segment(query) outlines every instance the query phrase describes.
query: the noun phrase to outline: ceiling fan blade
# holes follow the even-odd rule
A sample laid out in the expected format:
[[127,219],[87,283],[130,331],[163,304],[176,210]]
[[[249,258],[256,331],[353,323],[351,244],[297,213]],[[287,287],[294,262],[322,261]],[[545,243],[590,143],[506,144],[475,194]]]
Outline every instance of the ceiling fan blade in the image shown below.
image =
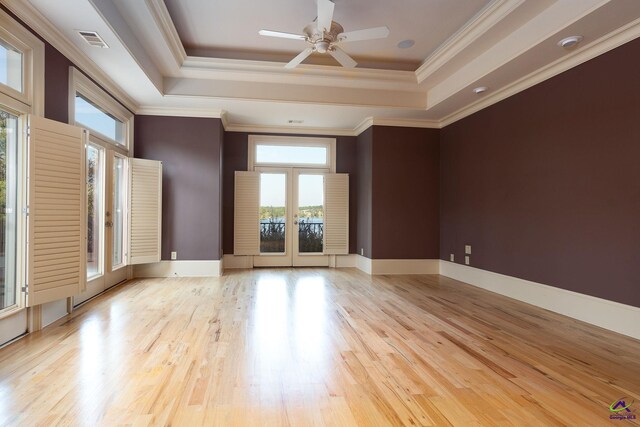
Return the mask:
[[357,62],[350,57],[345,51],[334,45],[334,50],[330,50],[329,53],[332,56],[344,67],[349,68],[353,68],[357,66]]
[[259,34],[263,36],[275,37],[280,38],[295,39],[305,41],[306,39],[305,35],[301,35],[290,33],[282,32],[267,30],[259,30]]
[[297,66],[309,56],[313,52],[313,48],[307,48],[298,55],[287,64],[286,63],[285,68],[289,69],[293,69]]
[[317,26],[318,30],[323,31],[330,31],[333,18],[335,4],[329,0],[317,0],[318,11],[317,14]]
[[345,32],[338,35],[338,41],[341,43],[385,38],[389,36],[390,30],[385,26],[380,27],[372,28],[367,29]]

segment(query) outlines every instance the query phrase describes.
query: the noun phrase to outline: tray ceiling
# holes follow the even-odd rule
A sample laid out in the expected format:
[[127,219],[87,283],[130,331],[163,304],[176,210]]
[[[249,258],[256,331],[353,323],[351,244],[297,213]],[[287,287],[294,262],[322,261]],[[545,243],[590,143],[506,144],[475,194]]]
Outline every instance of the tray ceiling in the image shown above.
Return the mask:
[[[3,0],[3,4],[138,114],[153,114],[222,117],[228,130],[340,134],[356,134],[370,123],[404,126],[442,127],[640,36],[640,0],[400,0],[395,2],[378,0],[335,0],[335,18],[347,31],[385,25],[391,30],[388,40],[349,43],[344,49],[360,63],[356,69],[340,68],[332,58],[314,57],[293,70],[284,69],[284,64],[305,47],[304,42],[261,37],[257,33],[261,28],[297,33],[316,16],[315,0],[139,0]],[[91,48],[78,34],[77,30],[97,31],[110,49]],[[558,40],[571,35],[583,35],[582,43],[570,50],[559,47]],[[399,41],[412,38],[416,43],[410,50],[396,48]],[[489,89],[479,96],[471,89],[483,85]],[[288,120],[303,121],[293,126]]]

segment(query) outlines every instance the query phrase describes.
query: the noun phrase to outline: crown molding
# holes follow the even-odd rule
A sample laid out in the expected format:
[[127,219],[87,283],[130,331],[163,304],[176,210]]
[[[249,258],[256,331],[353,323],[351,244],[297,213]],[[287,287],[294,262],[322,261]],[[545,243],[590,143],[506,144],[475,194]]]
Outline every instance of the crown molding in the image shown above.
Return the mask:
[[99,67],[93,62],[76,46],[72,43],[39,12],[30,2],[21,0],[2,0],[2,2],[8,9],[29,26],[32,30],[37,29],[37,33],[79,68],[86,73],[107,91],[114,98],[129,110],[135,113],[138,108],[138,103],[124,91]]
[[354,128],[354,132],[355,136],[358,136],[368,129],[373,126],[374,117],[368,117],[364,119]]
[[181,40],[165,4],[163,0],[145,0],[148,8],[163,36],[174,58],[177,67],[181,67],[187,58],[187,55]]
[[421,83],[489,30],[521,5],[525,0],[494,0],[454,35],[436,50],[433,54],[429,56],[415,72],[417,82]]
[[171,107],[141,106],[135,114],[140,115],[167,116],[184,117],[215,118],[219,118],[225,123],[226,111],[217,109],[195,108]]
[[328,136],[356,136],[353,129],[328,128],[310,127],[298,127],[278,126],[256,125],[234,124],[229,123],[225,128],[226,131],[235,132],[260,133],[279,134],[321,135]]
[[640,18],[598,39],[581,49],[571,53],[523,77],[478,101],[464,107],[440,120],[441,127],[447,126],[472,114],[499,102],[518,93],[579,65],[635,39],[640,37]]
[[181,77],[214,80],[225,80],[249,82],[280,83],[291,85],[305,85],[358,88],[410,91],[419,90],[414,72],[410,71],[368,69],[364,68],[355,68],[351,69],[333,66],[301,64],[294,69],[285,69],[282,63],[263,61],[188,56],[180,69]]

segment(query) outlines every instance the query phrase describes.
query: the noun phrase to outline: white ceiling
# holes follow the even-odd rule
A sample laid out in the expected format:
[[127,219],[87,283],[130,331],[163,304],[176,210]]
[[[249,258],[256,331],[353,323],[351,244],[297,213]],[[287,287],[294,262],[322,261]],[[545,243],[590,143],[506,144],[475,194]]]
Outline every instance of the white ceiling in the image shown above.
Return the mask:
[[[361,62],[357,69],[343,69],[330,60],[319,65],[305,63],[291,71],[282,67],[298,49],[300,42],[259,37],[256,32],[262,28],[298,33],[315,15],[315,0],[165,0],[48,0],[2,0],[7,7],[138,114],[155,114],[224,117],[226,129],[354,134],[366,123],[414,126],[441,127],[640,36],[640,0],[434,0],[336,0],[335,19],[348,30],[387,25],[392,34],[380,47],[368,42],[348,44],[346,50]],[[76,34],[76,30],[97,30],[111,48],[91,48]],[[559,39],[576,34],[585,37],[577,49],[568,51],[556,46]],[[414,49],[397,50],[396,43],[408,37],[417,40]],[[481,97],[471,91],[476,86],[490,87]],[[290,119],[305,121],[299,125],[288,125]]]
[[[268,38],[257,35],[260,29],[267,29],[302,34],[304,27],[316,18],[316,3],[312,0],[285,0],[267,1],[245,0],[164,0],[179,35],[188,54],[198,56],[208,56],[238,59],[250,59],[282,61],[291,59],[307,46],[302,41]],[[344,46],[350,55],[361,62],[365,61],[373,68],[408,69],[415,70],[425,58],[488,4],[490,0],[466,0],[462,1],[440,0],[335,0],[334,20],[342,25],[346,31],[356,30],[386,25],[390,30],[390,37],[380,40],[356,42]],[[415,46],[408,49],[399,49],[396,44],[407,39],[416,40]],[[316,62],[325,56],[316,55]],[[336,65],[336,61],[330,60],[327,64]]]

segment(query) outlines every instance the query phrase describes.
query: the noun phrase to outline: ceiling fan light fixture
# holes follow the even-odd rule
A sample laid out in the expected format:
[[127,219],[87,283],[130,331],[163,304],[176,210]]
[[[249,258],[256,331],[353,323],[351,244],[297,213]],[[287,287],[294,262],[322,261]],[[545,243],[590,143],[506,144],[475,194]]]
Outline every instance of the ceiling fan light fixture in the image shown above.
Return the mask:
[[315,43],[315,50],[320,53],[325,53],[330,50],[330,42],[326,40],[320,40]]
[[481,86],[474,88],[473,91],[476,95],[479,95],[488,91],[488,87],[484,86]]

